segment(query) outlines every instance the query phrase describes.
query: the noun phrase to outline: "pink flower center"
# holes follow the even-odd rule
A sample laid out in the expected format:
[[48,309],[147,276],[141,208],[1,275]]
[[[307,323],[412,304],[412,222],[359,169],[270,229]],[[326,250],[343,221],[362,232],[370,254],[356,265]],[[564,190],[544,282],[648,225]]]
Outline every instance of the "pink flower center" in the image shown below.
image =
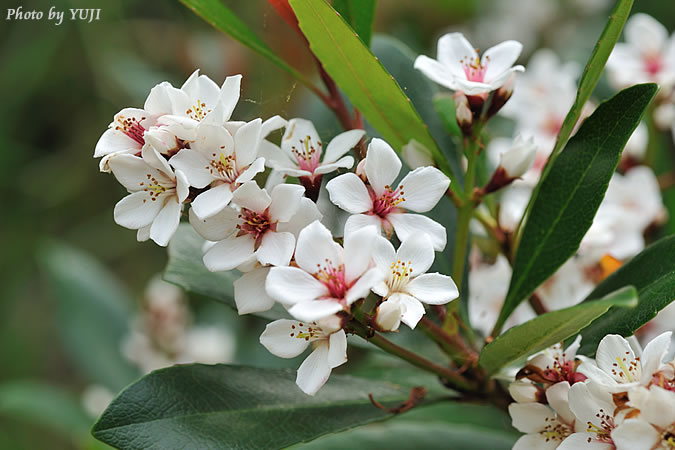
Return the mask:
[[465,57],[465,59],[461,59],[459,63],[463,66],[466,77],[468,81],[479,82],[484,82],[484,79],[487,68],[487,60],[485,65],[482,65],[480,60],[478,57],[474,58]]
[[343,300],[350,286],[345,280],[345,272],[343,263],[335,267],[331,261],[327,258],[324,265],[317,264],[317,272],[315,272],[314,277],[324,285],[328,290],[332,298]]
[[587,432],[595,434],[595,437],[589,437],[587,440],[588,444],[594,441],[604,443],[613,444],[613,441],[611,437],[611,431],[615,428],[614,419],[612,415],[606,413],[603,409],[600,409],[596,416],[599,420],[599,426],[591,422],[587,422]]
[[645,71],[651,75],[654,76],[660,73],[664,69],[664,64],[660,54],[656,53],[651,53],[646,55],[644,59]]
[[301,170],[305,170],[314,173],[314,170],[319,166],[321,153],[322,153],[322,144],[319,140],[314,146],[310,136],[306,136],[306,139],[300,139],[300,148],[293,146],[291,150]]
[[208,166],[204,166],[211,174],[232,183],[236,180],[239,174],[236,168],[236,159],[234,155],[226,155],[223,153],[218,154],[216,153],[212,153],[212,157]]
[[260,213],[244,208],[242,208],[239,215],[240,223],[236,226],[240,230],[239,235],[248,234],[254,237],[257,245],[259,245],[263,236],[268,230],[275,231],[276,229],[276,223],[272,223],[269,217],[268,211]]
[[404,197],[403,185],[401,185],[394,191],[388,184],[380,197],[376,197],[374,192],[371,188],[369,191],[373,204],[372,214],[376,215],[382,218],[384,218],[395,209],[397,209],[397,205],[406,200]]
[[144,136],[145,128],[139,122],[145,120],[145,117],[141,117],[140,120],[133,118],[129,118],[119,115],[117,118],[118,125],[115,126],[115,129],[120,131],[138,143],[142,147],[145,143]]

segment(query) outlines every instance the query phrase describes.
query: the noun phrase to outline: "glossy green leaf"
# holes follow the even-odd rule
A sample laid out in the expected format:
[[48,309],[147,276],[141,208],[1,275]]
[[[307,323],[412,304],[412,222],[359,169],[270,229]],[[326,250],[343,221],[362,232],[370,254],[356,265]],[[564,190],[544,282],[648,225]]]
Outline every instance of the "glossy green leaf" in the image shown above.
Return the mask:
[[13,417],[31,423],[32,425],[44,427],[69,437],[76,435],[86,436],[93,421],[83,409],[75,396],[64,390],[36,381],[21,380],[8,382],[0,384],[0,417]]
[[628,310],[620,308],[613,308],[582,331],[582,341],[580,353],[588,355],[594,354],[601,339],[608,334],[619,334],[626,337],[632,335],[635,331],[648,322],[661,310],[675,300],[675,234],[657,241],[636,256],[597,286],[584,302],[589,302],[603,296],[607,293],[627,285],[633,285],[638,289],[639,303],[634,309]]
[[612,293],[600,300],[583,303],[567,308],[543,314],[523,324],[513,327],[498,337],[491,343],[484,347],[480,355],[479,364],[492,374],[506,366],[520,362],[531,355],[574,336],[593,321],[604,314],[613,306],[632,314],[638,302],[637,290],[633,287],[629,286]]
[[141,449],[225,448],[260,449],[279,448],[392,416],[371,404],[368,393],[387,406],[399,405],[409,397],[409,389],[382,382],[375,382],[354,377],[333,375],[325,386],[314,397],[306,395],[295,385],[295,370],[270,370],[221,365],[210,366],[195,364],[171,367],[153,372],[123,391],[103,414],[92,430],[94,436],[105,443],[124,450]]
[[291,448],[304,450],[317,449],[325,450],[362,449],[376,450],[441,449],[485,450],[510,449],[520,435],[510,427],[511,420],[507,414],[491,406],[466,403],[443,402],[445,403],[416,408],[399,416],[385,422],[366,425],[342,433],[328,435],[307,444],[302,444]]
[[60,330],[66,348],[74,361],[91,381],[100,383],[117,392],[140,375],[138,370],[122,357],[120,347],[122,340],[128,333],[128,324],[131,317],[132,299],[120,282],[100,263],[85,253],[61,243],[46,242],[39,256],[41,264],[49,282],[53,298],[56,302]]
[[376,7],[376,0],[333,0],[333,6],[351,26],[361,39],[366,46],[370,46]]
[[[236,310],[234,299],[234,282],[240,275],[238,271],[220,272],[211,272],[204,266],[202,258],[205,240],[188,224],[181,224],[168,247],[169,260],[163,275],[164,280],[177,285],[188,291],[207,296],[224,303]],[[253,314],[260,317],[272,320],[289,317],[281,305],[276,305],[272,310]]]
[[180,0],[182,3],[205,21],[215,28],[229,35],[238,41],[272,62],[305,84],[311,84],[304,76],[281,59],[277,55],[268,45],[243,22],[220,0]]
[[513,272],[507,296],[497,323],[498,330],[514,309],[576,252],[583,237],[590,227],[618,163],[623,148],[658,89],[655,84],[642,84],[625,89],[600,105],[590,117],[586,119],[579,130],[553,164],[550,171],[543,176],[531,202],[532,207],[522,232],[513,264]]
[[440,169],[450,176],[452,170],[415,108],[397,83],[373,54],[354,33],[349,26],[331,6],[323,0],[290,0],[291,5],[299,21],[299,26],[309,41],[311,49],[328,73],[347,96],[355,107],[359,109],[371,125],[398,151],[413,138],[430,150]]

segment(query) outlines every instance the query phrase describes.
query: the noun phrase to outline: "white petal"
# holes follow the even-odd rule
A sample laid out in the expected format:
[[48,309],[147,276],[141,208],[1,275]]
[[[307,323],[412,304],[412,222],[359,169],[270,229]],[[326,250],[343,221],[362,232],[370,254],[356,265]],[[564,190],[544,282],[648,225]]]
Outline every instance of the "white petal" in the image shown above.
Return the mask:
[[563,422],[571,425],[574,423],[575,417],[569,407],[568,397],[570,386],[566,380],[555,384],[546,390],[546,396],[548,403],[558,415],[559,419]]
[[327,288],[313,277],[303,270],[295,267],[273,267],[267,277],[265,285],[268,295],[281,303],[294,304],[300,302],[308,303],[313,300],[324,296],[328,294]]
[[[303,149],[305,140],[309,139],[309,145],[313,146],[317,152],[321,152],[320,138],[312,122],[308,120],[298,118],[294,118],[289,121],[285,132],[281,142],[282,149],[289,154],[292,154],[293,148]],[[302,149],[301,153],[305,151]]]
[[321,164],[314,170],[314,174],[320,175],[332,172],[340,168],[351,168],[354,164],[354,158],[351,156],[344,156],[336,162],[332,163]]
[[238,102],[240,95],[240,87],[242,75],[236,75],[232,76],[228,76],[225,80],[220,90],[220,100],[223,105],[223,120],[227,122],[230,118],[232,113]]
[[547,424],[551,421],[555,420],[555,416],[552,410],[543,404],[537,403],[512,403],[507,407],[512,420],[512,425],[521,432],[528,433],[536,433],[544,430]]
[[414,329],[418,322],[423,316],[425,312],[424,306],[416,299],[408,295],[395,293],[389,299],[398,297],[401,307],[401,321],[412,329]]
[[296,379],[296,383],[302,391],[309,395],[315,395],[318,390],[325,384],[329,377],[331,372],[331,368],[328,359],[328,343],[317,346],[314,350],[305,360],[301,365],[298,370]]
[[154,115],[171,114],[173,111],[173,107],[169,93],[170,89],[175,89],[171,84],[165,81],[154,86],[151,90],[144,104],[144,110]]
[[323,162],[325,164],[335,162],[355,146],[356,146],[361,139],[365,134],[365,130],[354,129],[341,133],[333,138],[328,145],[325,151]]
[[596,355],[596,361],[599,368],[614,378],[617,382],[624,383],[638,380],[640,373],[637,373],[637,378],[634,378],[635,370],[627,373],[618,366],[619,362],[627,369],[631,369],[631,362],[635,360],[635,356],[632,349],[626,340],[622,337],[618,335],[607,335],[599,343]]
[[258,312],[266,311],[272,308],[275,302],[267,293],[265,289],[265,281],[270,269],[267,267],[260,267],[244,274],[238,279],[234,281],[234,298],[238,312],[240,315]]
[[570,410],[574,413],[578,423],[584,424],[589,421],[597,426],[601,425],[598,415],[601,409],[607,414],[612,414],[615,408],[611,394],[600,389],[597,384],[594,385],[588,382],[583,383],[576,383],[570,388],[568,397]]
[[267,231],[263,237],[260,246],[256,252],[256,256],[259,262],[264,265],[285,266],[289,264],[295,247],[295,238],[292,233]]
[[347,362],[347,339],[344,330],[339,331],[331,334],[329,338],[329,347],[328,362],[331,368],[337,367]]
[[310,343],[304,339],[291,336],[298,327],[299,322],[293,320],[281,319],[267,324],[266,328],[260,337],[260,343],[271,353],[276,356],[283,358],[293,358],[301,354]]
[[493,85],[481,82],[469,81],[465,79],[461,78],[455,79],[456,90],[464,93],[467,95],[476,95],[489,92],[497,88],[493,87]]
[[298,209],[291,219],[285,223],[281,223],[277,225],[277,231],[287,231],[292,233],[297,236],[300,231],[311,223],[322,219],[322,215],[313,201],[303,196],[300,200]]
[[335,267],[341,263],[342,259],[338,252],[338,246],[333,240],[332,235],[329,230],[317,220],[300,231],[297,242],[295,256],[295,260],[300,268],[309,273],[315,273],[319,267],[324,266],[327,260],[331,262]]
[[189,190],[190,186],[188,181],[184,173],[179,170],[175,170],[176,184],[176,195],[180,204],[184,203],[189,195]]
[[189,144],[191,149],[197,151],[210,160],[219,160],[221,154],[230,155],[234,154],[234,140],[231,134],[223,126],[201,122],[196,129],[196,139]]
[[420,167],[409,173],[401,181],[399,186],[402,191],[402,197],[405,199],[397,206],[417,212],[426,212],[431,210],[438,202],[448,189],[450,181],[441,171],[434,167]]
[[270,218],[275,221],[284,222],[289,222],[296,213],[299,207],[301,198],[303,198],[305,189],[301,185],[281,184],[273,189],[271,193],[271,203],[269,209]]
[[453,70],[437,61],[424,55],[420,55],[415,59],[414,68],[420,71],[429,79],[451,90],[457,90],[456,77]]
[[615,445],[617,450],[649,450],[655,448],[661,439],[660,433],[646,421],[638,419],[629,419],[611,431],[611,437]]
[[522,436],[517,440],[512,449],[513,450],[553,450],[558,448],[558,441],[556,440],[547,438],[543,433],[535,433]]
[[[391,186],[396,178],[401,168],[402,164],[395,152],[388,143],[381,139],[377,138],[373,138],[368,147],[367,155],[365,159],[365,170],[369,183],[378,197],[382,195],[386,186]],[[364,211],[356,211],[357,213]]]
[[409,294],[421,301],[428,304],[444,304],[458,297],[459,293],[456,285],[451,277],[437,273],[427,273],[416,277],[408,283],[406,290]]
[[267,166],[278,170],[286,169],[297,169],[297,162],[295,159],[291,159],[287,153],[283,151],[280,147],[268,141],[263,139],[260,143],[258,150],[258,156],[265,158],[265,162]]
[[207,219],[199,219],[195,214],[191,208],[189,212],[189,220],[194,229],[203,237],[208,240],[213,242],[224,240],[237,230],[236,226],[239,224],[238,212],[231,207],[227,207],[219,213]]
[[306,301],[297,303],[288,310],[290,314],[298,320],[309,321],[315,321],[326,318],[342,310],[343,306],[337,301],[333,299],[321,299],[323,300]]
[[489,84],[492,91],[493,90],[498,89],[504,85],[515,72],[523,72],[525,68],[521,65],[516,65],[504,72],[500,75],[497,75],[494,79],[490,80]]
[[137,241],[139,242],[143,242],[147,241],[150,237],[150,233],[151,225],[149,225],[138,229],[137,234]]
[[595,440],[596,435],[592,433],[583,432],[581,433],[574,433],[565,439],[557,448],[559,450],[578,450],[582,449],[599,450],[613,450],[615,449],[614,445],[600,442]]
[[578,367],[577,371],[583,374],[590,379],[598,383],[608,386],[615,386],[617,383],[613,377],[598,367],[595,361],[591,360],[584,360],[580,366]]
[[238,205],[242,207],[258,213],[262,213],[267,209],[271,202],[271,198],[267,192],[259,188],[255,181],[248,181],[234,191],[232,200]]
[[343,258],[345,269],[345,279],[348,284],[365,272],[370,265],[372,257],[372,250],[375,240],[379,233],[375,227],[370,226],[345,235],[344,240],[344,253]]
[[165,174],[167,177],[172,177],[174,173],[168,162],[156,149],[149,145],[145,145],[142,150],[142,159],[150,166]]
[[665,429],[671,426],[675,423],[675,392],[666,390],[658,386],[652,386],[649,391],[642,413],[645,419],[655,425]]
[[112,153],[121,152],[139,152],[142,146],[137,142],[129,137],[121,131],[109,128],[102,135],[96,145],[94,155],[95,158],[101,157]]
[[365,272],[347,292],[345,295],[345,300],[348,305],[351,304],[357,300],[366,297],[371,289],[374,286],[383,280],[383,274],[379,269],[374,267]]
[[264,158],[260,157],[255,160],[248,168],[237,177],[236,183],[244,183],[250,181],[259,173],[265,171],[265,163]]
[[387,215],[387,218],[392,224],[397,235],[400,240],[404,241],[412,235],[421,233],[425,233],[429,236],[436,251],[442,251],[445,247],[447,240],[446,230],[442,225],[425,216],[417,214],[397,213]]
[[645,347],[642,353],[641,359],[642,369],[641,384],[647,385],[652,378],[653,374],[657,372],[661,366],[664,357],[668,354],[671,341],[672,332],[668,331],[661,334],[649,342]]
[[389,240],[381,236],[377,236],[373,248],[373,260],[376,266],[381,269],[382,272],[385,273],[391,270],[391,264],[396,261],[397,256],[394,247]]
[[377,309],[376,322],[381,329],[385,331],[395,331],[399,328],[401,320],[401,305],[397,296],[394,296],[387,299],[379,305]]
[[626,41],[644,54],[655,53],[660,53],[668,38],[668,31],[662,24],[652,17],[643,13],[637,13],[632,16],[626,24],[625,31]]
[[247,123],[238,129],[235,135],[235,152],[237,164],[238,167],[245,167],[251,164],[256,159],[258,147],[261,139],[262,120],[259,118]]
[[138,229],[150,225],[162,208],[161,202],[157,201],[152,201],[148,193],[141,191],[129,195],[125,197],[116,204],[114,210],[114,219],[117,224],[130,229]]
[[215,272],[232,270],[250,258],[254,253],[254,240],[249,234],[244,236],[229,238],[219,242],[209,249],[205,254],[203,258],[204,263],[208,270]]
[[347,173],[334,178],[327,183],[325,187],[329,194],[331,202],[346,211],[352,214],[357,214],[369,211],[372,207],[372,200],[364,183],[355,173]]
[[464,36],[462,33],[455,32],[446,34],[439,38],[437,48],[437,58],[439,62],[452,71],[455,76],[462,77],[466,77],[460,61],[467,62],[474,61],[478,56],[476,50]]
[[142,190],[145,184],[148,180],[148,175],[157,179],[162,177],[159,171],[151,167],[141,158],[132,155],[124,154],[118,154],[109,159],[108,164],[115,178],[130,192],[134,192]]
[[411,277],[415,277],[424,273],[430,268],[433,263],[435,255],[433,245],[429,237],[425,234],[416,234],[409,237],[402,242],[396,254],[396,258],[412,267]]
[[150,229],[150,238],[160,246],[166,246],[178,227],[180,220],[182,206],[175,197],[168,201],[155,218]]
[[484,52],[481,61],[483,65],[487,67],[484,78],[485,81],[489,83],[510,69],[518,58],[522,50],[522,44],[513,40],[509,40],[500,43],[490,48]]
[[368,214],[353,214],[355,215],[350,215],[345,223],[344,235],[347,235],[369,226],[374,226],[378,232],[382,230],[382,221],[379,216]]
[[537,386],[528,380],[517,380],[511,383],[510,382],[508,389],[509,393],[514,400],[519,403],[523,403],[536,402],[536,396],[538,391]]
[[207,219],[221,212],[230,202],[233,197],[230,185],[225,183],[213,187],[197,196],[192,203],[191,206],[193,213],[201,220]]
[[261,139],[265,138],[271,133],[281,128],[286,127],[288,122],[285,119],[278,115],[276,115],[266,120],[262,123],[261,132]]

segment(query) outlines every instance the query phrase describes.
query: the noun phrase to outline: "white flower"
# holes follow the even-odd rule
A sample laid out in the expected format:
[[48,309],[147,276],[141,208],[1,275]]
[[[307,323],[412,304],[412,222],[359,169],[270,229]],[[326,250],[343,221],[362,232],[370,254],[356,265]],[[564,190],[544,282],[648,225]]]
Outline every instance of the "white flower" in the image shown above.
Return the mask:
[[669,92],[675,82],[675,36],[668,36],[668,31],[662,24],[647,14],[637,13],[630,17],[625,26],[625,43],[617,43],[607,63],[608,74],[611,82],[620,89],[634,84],[648,82],[655,82],[661,85],[666,93]]
[[329,230],[317,221],[304,228],[299,234],[295,254],[295,262],[298,267],[272,267],[266,281],[266,290],[271,297],[284,304],[290,306],[289,313],[298,319],[307,321],[318,320],[332,315],[342,310],[349,310],[350,305],[357,300],[365,297],[373,286],[384,277],[377,268],[371,267],[371,255],[377,233],[375,227],[368,227],[345,234],[344,249],[335,243]]
[[524,71],[523,65],[513,66],[522,49],[522,44],[512,40],[503,42],[485,51],[481,59],[476,50],[461,33],[450,33],[441,37],[438,42],[437,61],[423,55],[418,56],[414,64],[415,68],[421,71],[430,79],[452,90],[461,91],[468,95],[486,94],[501,87],[514,71]]
[[209,240],[219,241],[207,250],[203,258],[205,266],[211,271],[226,271],[231,270],[244,263],[251,261],[253,257],[262,265],[287,265],[292,257],[296,239],[293,234],[285,230],[283,225],[289,222],[298,210],[304,190],[302,186],[286,184],[275,187],[270,194],[258,187],[255,181],[248,181],[233,193],[233,201],[241,207],[240,212],[231,207],[224,208],[220,213],[205,220],[200,219],[190,210],[190,221],[196,231]]
[[381,296],[384,301],[378,306],[377,324],[385,330],[397,330],[401,321],[413,329],[425,313],[423,303],[437,305],[444,304],[458,297],[458,290],[451,277],[437,273],[426,273],[433,263],[435,253],[430,239],[424,234],[410,236],[404,240],[397,251],[389,241],[379,235],[373,252],[373,258],[376,265],[385,276],[384,280],[373,286],[372,291]]
[[401,242],[413,234],[426,233],[431,238],[435,250],[442,251],[445,247],[447,238],[445,229],[442,225],[423,215],[406,213],[406,209],[418,212],[428,212],[434,207],[446,191],[450,181],[442,172],[433,167],[420,167],[407,174],[395,189],[391,187],[401,168],[401,162],[395,152],[385,141],[375,138],[369,144],[366,159],[362,161],[368,185],[354,173],[343,174],[329,181],[326,185],[331,201],[342,209],[352,214],[348,219],[345,226],[345,233],[371,225],[375,226],[390,235],[393,228]]
[[510,149],[505,152],[500,154],[500,162],[499,166],[503,168],[509,178],[519,178],[533,166],[536,155],[536,146],[532,138],[524,139],[521,135],[517,135]]
[[347,345],[347,340],[344,330],[325,330],[315,322],[307,323],[283,319],[269,323],[260,338],[261,344],[274,355],[284,358],[292,358],[298,356],[311,344],[312,352],[302,363],[297,372],[296,383],[302,391],[309,395],[314,395],[325,383],[329,377],[332,369],[341,365],[347,361],[346,349]]
[[233,135],[224,127],[201,122],[196,128],[196,136],[189,149],[183,149],[170,159],[170,164],[184,173],[191,186],[200,189],[210,187],[195,198],[191,206],[194,213],[199,219],[205,219],[214,215],[223,210],[229,203],[235,190],[242,184],[253,179],[256,174],[264,170],[264,158],[257,156],[260,143],[264,137],[263,130],[268,133],[273,130],[266,124],[278,124],[284,120],[276,116],[263,123],[257,119],[239,126]]
[[286,175],[298,177],[308,177],[312,182],[321,175],[332,172],[340,168],[351,168],[355,162],[353,157],[344,155],[358,143],[364,135],[366,131],[357,129],[344,132],[334,137],[323,152],[323,144],[312,122],[304,119],[294,118],[289,121],[282,139],[280,148],[268,141],[264,141],[261,150],[265,157],[268,166]]
[[583,381],[585,377],[577,372],[575,360],[577,351],[580,346],[581,340],[581,335],[577,335],[574,341],[563,351],[561,342],[543,351],[528,361],[528,365],[537,367],[542,370],[542,374],[546,380],[555,383],[562,381],[566,381],[572,384],[579,381]]
[[[663,360],[668,351],[671,339],[671,332],[667,332],[660,335],[646,345],[641,355],[637,354],[626,339],[618,335],[611,334],[604,337],[601,341],[597,349],[595,362],[589,359],[584,359],[578,370],[590,379],[606,388],[609,392],[622,392],[639,385],[646,385],[651,381],[654,374],[661,368]],[[637,349],[639,353],[639,344]]]
[[625,420],[612,431],[611,436],[618,450],[636,450],[669,449],[675,447],[675,392],[656,386],[652,386],[648,389],[640,387],[628,392],[629,400],[628,405],[639,409],[639,416]]
[[614,412],[616,408],[612,395],[602,386],[589,381],[582,383],[576,383],[569,388],[568,399],[569,407],[575,417],[575,433],[566,438],[558,448],[560,450],[575,450],[582,449],[613,450],[614,446],[611,437],[611,433],[615,426]]
[[142,158],[127,154],[117,154],[109,160],[110,167],[117,180],[131,193],[117,203],[114,210],[115,222],[124,227],[138,230],[137,237],[138,241],[144,241],[149,238],[161,246],[166,246],[178,227],[183,204],[189,193],[188,183],[183,174],[179,171],[174,172],[166,160],[152,146],[145,146],[142,152]]
[[574,432],[575,417],[568,405],[568,393],[571,386],[566,382],[559,382],[546,390],[546,398],[549,406],[537,402],[521,403],[513,403],[509,405],[509,413],[512,418],[512,424],[516,429],[527,434],[518,439],[513,448],[515,450],[546,449],[555,449],[569,436]]

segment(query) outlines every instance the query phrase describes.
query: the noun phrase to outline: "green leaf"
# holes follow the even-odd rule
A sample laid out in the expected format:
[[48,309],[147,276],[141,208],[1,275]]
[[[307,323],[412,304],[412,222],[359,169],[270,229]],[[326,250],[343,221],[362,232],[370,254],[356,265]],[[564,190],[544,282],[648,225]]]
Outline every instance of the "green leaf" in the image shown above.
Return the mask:
[[550,171],[542,177],[530,203],[532,207],[522,232],[513,266],[513,272],[507,296],[496,326],[497,331],[514,309],[576,252],[583,237],[590,227],[618,163],[621,152],[658,88],[655,84],[642,84],[623,90],[607,101],[601,104],[591,116],[585,120],[578,132],[568,143],[565,149],[553,163]]
[[122,340],[128,333],[128,322],[131,316],[130,306],[132,302],[130,295],[120,283],[104,266],[87,254],[61,243],[46,242],[39,256],[40,262],[49,282],[51,290],[56,301],[60,330],[66,347],[74,361],[91,381],[98,382],[117,392],[140,375],[138,370],[122,357],[120,347]]
[[299,21],[299,26],[309,41],[311,49],[328,73],[347,96],[355,107],[359,109],[371,125],[398,151],[413,138],[430,150],[440,169],[448,176],[452,176],[452,170],[415,108],[397,83],[381,64],[333,8],[323,0],[290,0],[291,5]]
[[[204,266],[202,258],[203,254],[202,250],[205,240],[188,224],[181,224],[168,247],[169,260],[163,275],[164,280],[177,285],[189,291],[212,298],[226,304],[236,310],[233,282],[241,275],[237,271],[219,272],[211,272]],[[252,314],[267,319],[275,320],[281,318],[289,318],[283,307],[277,304],[269,311]]]
[[376,4],[376,0],[333,0],[333,6],[358,35],[366,46],[370,46],[370,43],[375,15]]
[[510,450],[519,436],[510,426],[511,420],[507,414],[489,405],[443,402],[445,403],[416,408],[386,422],[367,425],[337,434],[332,434],[318,439],[308,444],[299,445],[291,448],[307,450],[314,449],[330,450],[355,449],[383,450],[434,449],[450,448],[468,450],[499,449]]
[[631,314],[635,311],[631,308],[638,304],[638,293],[634,287],[629,286],[612,293],[600,300],[583,303],[567,308],[543,314],[521,325],[512,328],[496,338],[493,342],[484,347],[480,355],[479,362],[491,375],[508,365],[520,362],[531,355],[574,336],[593,321],[604,314],[613,306],[617,306]]
[[125,450],[139,449],[234,448],[258,449],[279,448],[392,416],[371,404],[368,394],[387,406],[396,406],[408,398],[410,391],[387,383],[369,381],[353,377],[333,375],[315,397],[305,395],[295,384],[295,370],[270,370],[221,365],[210,366],[195,364],[171,367],[153,372],[125,390],[117,397],[94,426],[92,433],[98,439],[110,445]]
[[281,68],[306,85],[311,85],[311,83],[307,78],[278,57],[274,51],[263,41],[220,0],[180,0],[182,3],[205,21],[215,28],[227,34],[244,45],[256,52]]
[[626,337],[633,335],[635,331],[648,322],[661,310],[675,300],[675,235],[671,235],[651,245],[636,256],[597,286],[594,290],[583,302],[589,302],[603,296],[607,293],[627,285],[632,285],[637,288],[639,297],[638,305],[634,309],[628,310],[620,308],[613,308],[582,331],[582,342],[579,352],[590,356],[594,354],[601,339],[608,334],[619,334]]
[[0,384],[0,416],[17,418],[28,422],[34,425],[48,428],[65,436],[79,435],[84,436],[88,435],[90,426],[93,421],[86,413],[72,394],[64,390],[36,381],[21,380],[8,382]]

